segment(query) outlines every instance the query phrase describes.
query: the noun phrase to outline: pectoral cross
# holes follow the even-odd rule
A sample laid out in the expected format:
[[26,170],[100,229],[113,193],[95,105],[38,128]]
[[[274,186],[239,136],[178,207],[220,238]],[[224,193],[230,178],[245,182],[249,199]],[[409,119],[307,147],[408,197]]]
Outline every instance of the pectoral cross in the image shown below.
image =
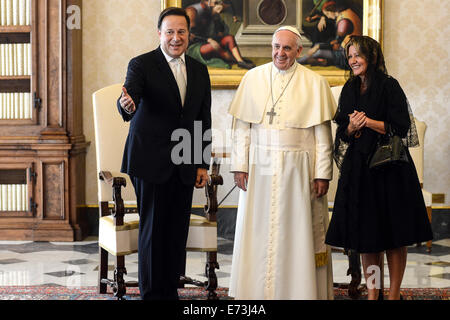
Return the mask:
[[278,114],[274,111],[274,107],[272,107],[271,111],[266,113],[269,117],[270,115],[269,124],[273,124],[273,117],[277,115]]

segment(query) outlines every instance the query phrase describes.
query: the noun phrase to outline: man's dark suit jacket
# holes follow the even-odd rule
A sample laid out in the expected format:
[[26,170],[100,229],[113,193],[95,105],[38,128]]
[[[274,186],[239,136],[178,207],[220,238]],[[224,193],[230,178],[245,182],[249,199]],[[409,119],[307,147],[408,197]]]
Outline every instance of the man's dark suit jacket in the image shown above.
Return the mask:
[[[197,168],[209,169],[209,161],[211,150],[210,141],[204,141],[198,132],[196,138],[202,147],[201,152],[205,152],[208,162],[205,161],[202,153],[200,163],[194,163],[194,121],[201,121],[201,135],[211,128],[211,92],[209,75],[206,66],[186,55],[187,88],[184,107],[182,106],[178,86],[169,65],[162,52],[160,48],[134,58],[130,61],[124,86],[136,105],[136,112],[130,115],[122,109],[118,99],[117,106],[124,120],[131,121],[125,147],[121,171],[131,176],[142,178],[148,182],[157,184],[166,182],[177,168],[182,182],[187,185],[194,185],[196,178]],[[192,139],[191,144],[191,162],[177,165],[171,160],[172,148],[180,142],[170,140],[175,129],[185,129],[189,132]],[[197,147],[197,161],[199,156]]]

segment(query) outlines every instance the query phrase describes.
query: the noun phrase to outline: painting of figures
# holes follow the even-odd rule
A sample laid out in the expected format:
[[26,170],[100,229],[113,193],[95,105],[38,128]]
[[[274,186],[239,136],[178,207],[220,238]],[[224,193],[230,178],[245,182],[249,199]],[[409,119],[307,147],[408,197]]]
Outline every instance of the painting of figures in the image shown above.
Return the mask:
[[315,66],[334,66],[341,69],[348,69],[344,49],[351,35],[362,35],[363,31],[363,15],[362,17],[363,4],[362,0],[310,0],[304,2],[303,13],[302,30],[304,34],[311,42],[311,46],[298,61],[300,64]]
[[187,54],[208,66],[215,87],[235,87],[247,70],[272,61],[272,36],[276,29],[285,25],[296,27],[302,35],[302,52],[297,62],[323,75],[335,85],[345,82],[345,73],[348,69],[344,47],[352,35],[369,35],[382,43],[382,0],[163,0],[163,8],[170,6],[179,6],[185,8],[191,21],[190,40]]

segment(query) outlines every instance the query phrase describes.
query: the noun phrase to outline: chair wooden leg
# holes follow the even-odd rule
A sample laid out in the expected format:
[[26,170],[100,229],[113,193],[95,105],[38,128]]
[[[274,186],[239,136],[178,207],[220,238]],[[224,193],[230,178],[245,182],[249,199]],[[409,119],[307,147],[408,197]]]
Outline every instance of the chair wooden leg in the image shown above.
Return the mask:
[[[107,287],[108,265],[108,253],[106,250],[99,246],[99,275],[98,290],[100,294],[105,294],[107,291]],[[99,218],[101,218],[108,215],[109,213],[108,201],[101,201],[99,205]]]
[[128,273],[127,272],[125,266],[125,257],[123,256],[116,256],[116,264],[114,272],[114,283],[112,286],[113,291],[114,295],[118,300],[123,300],[124,298],[123,297],[126,293],[126,287],[124,279],[124,275]]
[[182,269],[180,273],[180,280],[178,286],[179,289],[181,289],[185,288],[186,280],[187,279],[186,274],[186,267],[187,257],[187,253],[188,252],[184,251],[184,259],[183,257],[184,262],[182,264]]
[[207,284],[206,289],[208,292],[208,300],[218,300],[217,294],[216,291],[218,285],[217,281],[217,277],[215,271],[215,269],[219,269],[219,265],[217,261],[217,251],[213,252],[207,252],[207,261],[205,271],[205,276],[206,276],[208,280]]
[[351,281],[348,287],[348,291],[349,295],[352,299],[356,300],[360,297],[360,293],[359,286],[361,283],[362,274],[361,276],[361,269],[360,254],[353,250],[348,250],[347,252],[349,264],[349,267],[347,271],[347,275],[351,275]]
[[101,294],[105,294],[107,290],[107,283],[103,282],[102,283],[102,279],[107,279],[108,271],[108,252],[104,249],[101,247],[99,247],[99,267],[98,292]]
[[[430,223],[431,225],[432,219],[432,207],[427,207],[427,212]],[[427,252],[430,253],[432,248],[432,241],[430,241],[432,240],[428,241],[426,245],[427,247]]]

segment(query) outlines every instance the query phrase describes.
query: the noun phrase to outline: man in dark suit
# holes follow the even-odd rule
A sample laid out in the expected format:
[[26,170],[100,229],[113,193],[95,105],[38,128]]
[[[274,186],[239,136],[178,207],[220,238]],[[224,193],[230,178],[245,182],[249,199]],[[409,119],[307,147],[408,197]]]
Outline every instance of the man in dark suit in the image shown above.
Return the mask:
[[[180,274],[184,271],[185,259],[185,250],[188,232],[194,185],[198,188],[204,187],[207,181],[210,156],[210,141],[205,141],[204,137],[210,136],[211,120],[211,92],[209,76],[206,66],[184,54],[188,45],[190,21],[183,8],[168,8],[161,13],[158,23],[158,34],[160,38],[160,46],[155,50],[134,58],[130,61],[122,94],[119,98],[117,104],[124,121],[131,121],[123,158],[122,171],[130,176],[136,192],[140,221],[138,252],[139,268],[139,286],[142,299],[178,299],[177,291]],[[180,136],[187,138],[180,142],[176,139]],[[186,137],[184,133],[188,133],[190,140]]]

